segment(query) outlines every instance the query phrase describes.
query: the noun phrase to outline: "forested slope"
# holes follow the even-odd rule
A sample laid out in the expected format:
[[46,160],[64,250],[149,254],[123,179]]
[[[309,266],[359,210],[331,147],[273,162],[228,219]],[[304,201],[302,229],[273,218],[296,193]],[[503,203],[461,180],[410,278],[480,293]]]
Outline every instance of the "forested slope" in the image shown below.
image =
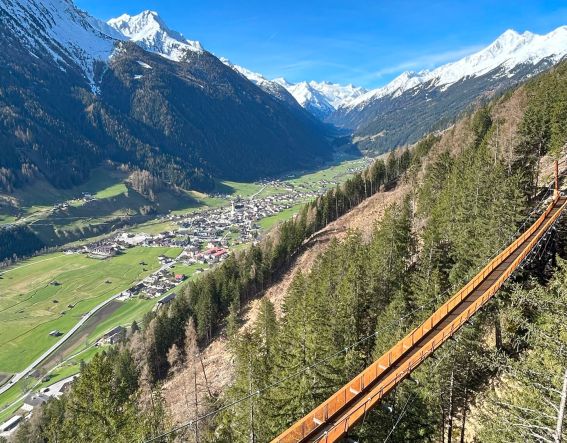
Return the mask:
[[[563,64],[516,91],[482,108],[437,138],[431,137],[401,155],[379,163],[307,207],[293,220],[283,225],[269,239],[188,286],[168,311],[147,318],[141,332],[134,328],[129,340],[87,365],[71,393],[47,405],[17,436],[22,442],[38,435],[50,441],[95,440],[99,437],[123,441],[157,435],[172,426],[164,415],[159,386],[168,373],[183,367],[199,371],[198,347],[207,343],[219,326],[219,321],[226,313],[237,380],[221,398],[187,395],[187,420],[225,406],[222,412],[169,436],[185,441],[267,441],[320,402],[379,355],[440,304],[512,237],[538,198],[538,167],[543,156],[559,155],[567,139],[564,117],[567,106],[567,65]],[[474,434],[487,436],[485,441],[509,441],[509,437],[469,421],[472,403],[477,402],[497,375],[520,358],[528,358],[538,343],[526,341],[526,327],[538,327],[542,315],[530,309],[513,309],[516,289],[508,286],[462,333],[414,375],[420,384],[406,382],[378,408],[368,414],[356,436],[362,441],[436,441]],[[270,302],[264,301],[256,325],[242,335],[235,334],[241,306],[271,283],[307,237],[401,174],[415,189],[408,197],[392,206],[367,242],[355,231],[343,242],[333,244],[319,259],[310,273],[295,278],[285,302],[282,319],[278,319]],[[543,252],[527,274],[541,277],[543,284],[554,264],[551,255]],[[558,368],[552,363],[541,368],[549,374]],[[555,243],[563,255],[561,234]],[[519,274],[517,284],[531,284]]]
[[[563,125],[565,66],[530,83],[526,88],[481,109],[443,135],[433,148],[429,160],[416,175],[420,187],[402,203],[392,206],[368,243],[355,233],[344,242],[333,246],[319,259],[311,273],[296,277],[285,303],[283,319],[278,321],[269,302],[265,302],[255,328],[232,341],[238,377],[228,393],[228,404],[258,390],[267,392],[230,409],[216,427],[221,440],[243,441],[252,433],[261,441],[268,440],[310,410],[385,351],[443,302],[513,235],[533,201],[537,183],[535,171],[541,155],[559,152],[567,140]],[[526,311],[516,318],[511,313],[506,291],[502,291],[499,300],[478,316],[456,341],[446,345],[436,361],[429,362],[415,375],[420,384],[404,383],[382,406],[367,416],[357,435],[363,441],[436,441],[470,435],[475,431],[488,435],[488,427],[469,429],[467,414],[479,393],[527,347],[517,347],[525,328],[538,326]],[[520,106],[522,110],[505,135],[500,132],[505,123],[500,110],[508,106]],[[520,425],[516,431],[506,435],[491,432],[492,441],[524,441],[525,431]],[[548,387],[561,388],[561,366],[551,364]],[[542,252],[531,273],[541,276],[551,256]],[[405,179],[412,180],[412,169]]]
[[[0,42],[5,49],[0,54],[0,192],[10,192],[41,177],[58,188],[69,188],[85,182],[93,169],[107,161],[149,171],[164,181],[189,189],[212,190],[215,178],[247,180],[315,166],[333,156],[328,128],[291,100],[279,99],[267,93],[206,51],[189,51],[177,62],[144,50],[134,43],[116,40],[92,26],[97,20],[75,7],[72,1],[44,0],[11,0],[0,2]],[[104,47],[106,51],[82,52],[81,44]]]

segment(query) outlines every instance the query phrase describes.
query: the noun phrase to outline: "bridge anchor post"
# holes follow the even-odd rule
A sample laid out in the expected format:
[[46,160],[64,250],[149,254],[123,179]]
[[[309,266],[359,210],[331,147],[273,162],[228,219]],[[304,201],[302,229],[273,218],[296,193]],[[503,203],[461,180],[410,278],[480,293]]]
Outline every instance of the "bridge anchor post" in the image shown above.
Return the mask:
[[559,177],[558,164],[558,160],[554,160],[554,181],[555,185],[554,192],[554,199],[558,199],[560,195],[559,190]]

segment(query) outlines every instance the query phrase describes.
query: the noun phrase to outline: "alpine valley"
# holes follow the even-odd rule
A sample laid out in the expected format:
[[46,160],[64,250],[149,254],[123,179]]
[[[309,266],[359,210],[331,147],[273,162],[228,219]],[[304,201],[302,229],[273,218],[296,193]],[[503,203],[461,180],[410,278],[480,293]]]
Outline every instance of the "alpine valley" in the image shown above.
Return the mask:
[[567,26],[542,36],[508,30],[484,50],[431,71],[403,73],[386,86],[369,91],[357,86],[312,81],[293,84],[282,78],[271,80],[205,50],[202,45],[168,28],[156,12],[146,11],[134,16],[124,14],[105,23],[76,8],[71,0],[3,0],[0,4],[0,36],[6,49],[1,55],[0,112],[0,189],[11,190],[41,177],[57,187],[69,187],[85,182],[93,168],[106,161],[146,170],[168,183],[188,188],[205,190],[213,188],[215,178],[250,180],[317,165],[332,158],[335,136],[351,132],[359,149],[382,152],[414,142],[429,131],[447,127],[472,104],[507,89],[560,61],[567,52]]
[[71,0],[1,0],[0,5],[0,39],[5,49],[0,56],[2,67],[0,75],[0,189],[9,190],[41,177],[57,187],[70,187],[86,180],[93,168],[106,161],[146,170],[167,182],[187,188],[211,189],[214,177],[249,180],[290,170],[314,166],[330,158],[332,152],[326,127],[286,94],[279,97],[266,92],[226,65],[196,42],[188,41],[165,25],[156,13],[147,11],[133,17],[125,16],[103,23],[75,7]]
[[[302,2],[178,2],[74,0],[0,0],[0,443],[152,442],[169,443],[447,442],[452,443],[567,442],[567,217],[567,146],[567,32],[565,7],[507,2],[419,2],[321,2],[324,12]],[[448,43],[471,44],[480,35],[497,36],[511,24],[534,26],[545,35],[507,30],[483,49],[450,50]],[[402,72],[399,67],[429,60],[449,60],[448,53],[467,57],[417,72]],[[389,71],[393,80],[378,88],[340,76],[345,71],[367,80]],[[157,12],[132,10],[159,3],[189,38],[170,28]],[[77,4],[105,16],[105,22],[80,9]],[[425,53],[409,61],[399,60],[419,51]]]

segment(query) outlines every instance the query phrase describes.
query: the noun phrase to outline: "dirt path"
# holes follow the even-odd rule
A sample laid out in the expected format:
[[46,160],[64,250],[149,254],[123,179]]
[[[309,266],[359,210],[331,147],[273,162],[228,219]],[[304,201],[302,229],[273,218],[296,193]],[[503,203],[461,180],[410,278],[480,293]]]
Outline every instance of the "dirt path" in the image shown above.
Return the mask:
[[[263,296],[250,302],[243,310],[241,331],[252,326],[257,318],[260,301],[265,297],[274,304],[278,317],[281,317],[282,307],[287,292],[294,278],[300,270],[305,273],[311,270],[316,260],[327,248],[332,239],[344,239],[350,230],[359,230],[366,239],[370,238],[374,226],[382,217],[386,208],[394,202],[399,202],[410,189],[408,185],[402,185],[391,191],[376,194],[314,235],[308,243],[303,251],[296,259],[290,270],[276,283],[266,290]],[[223,329],[214,341],[202,351],[204,371],[201,367],[197,374],[197,390],[199,398],[204,398],[210,390],[215,396],[224,391],[233,379],[233,367],[225,332]],[[163,391],[173,422],[178,423],[192,419],[190,412],[193,409],[186,406],[194,400],[194,381],[195,375],[192,370],[181,370],[164,384]]]
[[113,300],[98,311],[83,324],[70,339],[65,342],[61,347],[47,358],[40,366],[45,369],[50,369],[54,366],[68,357],[72,352],[76,351],[76,348],[85,342],[89,335],[95,330],[99,323],[103,321],[113,314],[113,313],[124,304],[119,301]]

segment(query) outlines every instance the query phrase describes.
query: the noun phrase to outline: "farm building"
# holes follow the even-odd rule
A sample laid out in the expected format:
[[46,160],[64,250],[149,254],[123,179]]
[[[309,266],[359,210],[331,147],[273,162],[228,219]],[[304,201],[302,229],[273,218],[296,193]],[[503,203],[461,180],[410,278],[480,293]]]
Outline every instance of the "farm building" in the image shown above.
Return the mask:
[[174,298],[175,300],[176,295],[175,293],[171,293],[159,300],[158,301],[156,305],[156,309],[158,309],[166,305],[172,301]]
[[5,422],[0,425],[0,436],[3,437],[8,437],[15,431],[22,419],[22,415],[15,415]]
[[123,333],[125,333],[125,328],[121,326],[117,326],[105,334],[103,336],[100,340],[100,342],[109,344],[113,344],[119,341]]
[[29,394],[24,400],[24,402],[21,409],[25,411],[31,411],[36,407],[46,403],[49,399],[50,398],[42,394]]

